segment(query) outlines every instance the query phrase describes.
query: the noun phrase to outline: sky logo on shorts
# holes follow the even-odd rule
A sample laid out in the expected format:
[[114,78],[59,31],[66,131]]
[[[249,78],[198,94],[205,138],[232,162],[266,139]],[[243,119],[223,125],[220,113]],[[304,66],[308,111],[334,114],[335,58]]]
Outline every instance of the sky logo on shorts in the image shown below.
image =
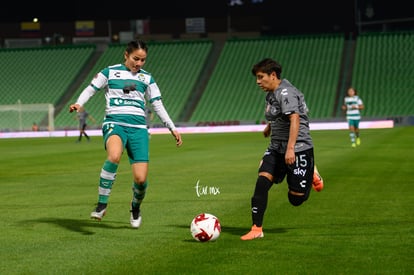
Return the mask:
[[293,170],[293,173],[296,175],[305,176],[306,174],[306,169],[297,168]]

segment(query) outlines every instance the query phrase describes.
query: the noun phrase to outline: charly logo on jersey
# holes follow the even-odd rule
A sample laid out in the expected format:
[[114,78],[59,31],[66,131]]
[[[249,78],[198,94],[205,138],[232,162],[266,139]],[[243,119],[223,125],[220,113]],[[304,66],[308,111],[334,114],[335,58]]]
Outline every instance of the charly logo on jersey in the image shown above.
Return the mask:
[[282,88],[281,95],[288,95],[287,89],[285,87],[283,90]]

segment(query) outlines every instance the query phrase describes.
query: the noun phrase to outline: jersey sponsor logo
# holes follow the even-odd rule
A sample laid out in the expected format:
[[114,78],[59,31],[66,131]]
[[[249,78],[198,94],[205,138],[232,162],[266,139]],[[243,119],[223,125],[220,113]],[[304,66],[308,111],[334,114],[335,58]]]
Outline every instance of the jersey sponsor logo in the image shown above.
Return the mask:
[[110,100],[110,105],[113,106],[129,106],[142,107],[142,105],[139,101],[127,99],[118,98],[114,98]]
[[304,176],[306,175],[306,169],[296,168],[293,172],[295,175]]

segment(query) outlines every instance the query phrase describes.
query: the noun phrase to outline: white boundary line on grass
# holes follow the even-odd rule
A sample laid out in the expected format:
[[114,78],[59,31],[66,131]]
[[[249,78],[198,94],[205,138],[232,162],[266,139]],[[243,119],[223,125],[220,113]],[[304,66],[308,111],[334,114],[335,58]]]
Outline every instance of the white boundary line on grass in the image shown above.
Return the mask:
[[[244,132],[262,132],[265,126],[262,123],[257,125],[236,125],[224,126],[182,127],[178,127],[177,130],[182,134],[189,133],[193,134],[198,133],[221,133]],[[47,137],[68,137],[79,136],[79,130],[61,130],[57,131],[43,131],[35,132],[31,131],[19,132],[0,132],[0,138],[24,138]],[[321,123],[310,123],[310,130],[339,130],[348,129],[348,122],[323,122]],[[394,128],[394,120],[379,120],[377,121],[360,121],[360,129],[389,128]],[[166,128],[151,128],[150,130],[151,134],[170,134],[169,130]],[[88,136],[102,136],[102,130],[87,130]]]

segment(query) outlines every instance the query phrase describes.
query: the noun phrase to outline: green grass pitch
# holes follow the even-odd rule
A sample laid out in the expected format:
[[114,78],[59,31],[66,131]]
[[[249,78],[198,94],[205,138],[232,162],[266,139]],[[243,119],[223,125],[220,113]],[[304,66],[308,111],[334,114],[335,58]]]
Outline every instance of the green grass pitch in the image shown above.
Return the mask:
[[[312,191],[309,200],[299,207],[293,207],[288,203],[286,182],[273,186],[269,194],[269,201],[264,223],[264,238],[251,241],[241,241],[240,236],[248,231],[251,225],[250,202],[257,174],[257,167],[268,142],[260,133],[183,134],[184,145],[176,149],[172,135],[153,135],[151,139],[149,181],[148,192],[142,206],[143,223],[138,230],[129,227],[129,205],[131,197],[131,173],[127,156],[123,156],[109,202],[107,214],[100,223],[88,218],[97,200],[98,177],[105,155],[101,137],[93,137],[91,142],[75,143],[76,137],[54,138],[0,139],[1,158],[0,173],[0,274],[223,274],[414,274],[414,152],[413,148],[414,127],[398,127],[391,129],[361,130],[362,145],[351,149],[347,130],[325,131],[313,131],[316,162],[325,182],[325,189],[319,193]],[[209,212],[221,219],[222,233],[216,242],[202,243],[193,240],[189,230],[192,218],[200,212]],[[196,182],[205,192],[197,193]]]

